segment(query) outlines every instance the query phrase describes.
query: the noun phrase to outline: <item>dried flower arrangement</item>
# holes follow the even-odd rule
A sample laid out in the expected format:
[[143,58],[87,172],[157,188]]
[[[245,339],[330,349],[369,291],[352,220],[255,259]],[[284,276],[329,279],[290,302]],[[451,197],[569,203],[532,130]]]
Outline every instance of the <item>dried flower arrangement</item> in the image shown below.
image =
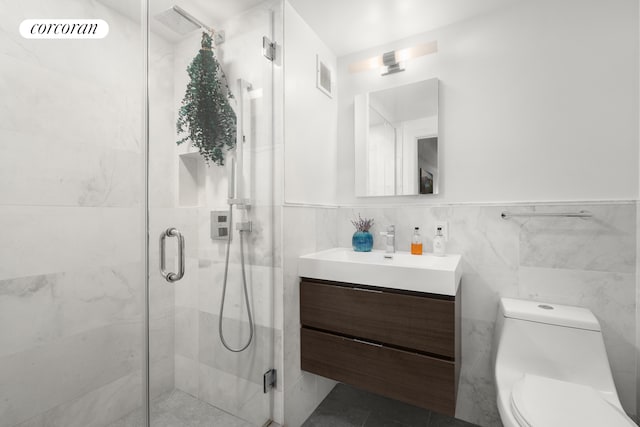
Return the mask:
[[373,225],[374,223],[374,219],[372,218],[365,218],[363,219],[358,213],[358,219],[355,219],[351,220],[352,225],[353,224],[357,231],[364,232],[368,232]]

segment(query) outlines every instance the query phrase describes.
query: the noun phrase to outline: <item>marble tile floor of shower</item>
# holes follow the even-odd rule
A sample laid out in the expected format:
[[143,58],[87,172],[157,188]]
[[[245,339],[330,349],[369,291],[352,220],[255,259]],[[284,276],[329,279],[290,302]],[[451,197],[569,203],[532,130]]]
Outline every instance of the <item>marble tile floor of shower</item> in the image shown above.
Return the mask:
[[[255,427],[249,423],[179,390],[174,390],[154,400],[151,405],[151,426],[156,427]],[[143,427],[142,409],[138,409],[107,427]]]
[[302,427],[477,427],[472,424],[407,404],[370,393],[339,383],[322,402],[305,422]]

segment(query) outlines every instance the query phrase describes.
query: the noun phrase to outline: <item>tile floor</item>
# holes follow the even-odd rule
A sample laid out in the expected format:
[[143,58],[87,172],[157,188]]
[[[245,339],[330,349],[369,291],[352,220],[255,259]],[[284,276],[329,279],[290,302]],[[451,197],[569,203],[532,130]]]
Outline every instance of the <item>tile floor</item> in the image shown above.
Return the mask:
[[[472,424],[410,405],[373,394],[342,384],[338,384],[304,423],[302,427],[477,427]],[[152,415],[151,426],[156,427],[256,427],[249,423],[201,401],[190,395],[177,389],[155,400],[152,405]],[[143,427],[141,410],[136,410],[108,427]],[[271,426],[278,427],[277,423]]]
[[477,427],[472,424],[420,408],[373,394],[342,384],[338,384],[306,421],[302,427],[449,427]]
[[[256,427],[249,423],[199,400],[191,395],[178,390],[173,391],[157,399],[152,403],[151,412],[151,426],[156,427]],[[108,427],[143,427],[142,410],[136,410]]]

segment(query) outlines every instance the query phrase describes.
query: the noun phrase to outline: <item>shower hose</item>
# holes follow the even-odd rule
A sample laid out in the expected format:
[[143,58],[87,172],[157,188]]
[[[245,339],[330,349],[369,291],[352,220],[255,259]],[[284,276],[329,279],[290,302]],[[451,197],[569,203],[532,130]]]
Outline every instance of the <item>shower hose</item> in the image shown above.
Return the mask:
[[[223,285],[222,299],[220,307],[219,324],[219,333],[220,339],[225,348],[232,352],[241,352],[248,348],[252,341],[254,333],[254,328],[252,315],[249,300],[245,268],[243,236],[244,230],[240,228],[239,232],[240,246],[241,264],[244,298],[247,309],[247,314],[250,330],[247,342],[240,348],[234,349],[226,342],[223,331],[223,318],[226,295],[229,260],[231,245],[232,230],[230,229],[228,234],[226,255]],[[232,218],[233,204],[230,204],[229,209],[229,225],[233,224]]]

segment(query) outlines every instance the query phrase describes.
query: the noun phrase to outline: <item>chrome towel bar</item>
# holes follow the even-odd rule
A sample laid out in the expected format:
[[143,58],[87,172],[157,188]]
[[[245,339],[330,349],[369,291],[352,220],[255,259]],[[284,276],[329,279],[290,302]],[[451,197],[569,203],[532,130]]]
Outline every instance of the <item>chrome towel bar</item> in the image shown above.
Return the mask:
[[593,217],[593,215],[590,211],[582,210],[578,212],[551,212],[547,213],[537,212],[512,213],[504,210],[501,214],[501,219],[508,219],[514,217],[561,217],[582,218],[584,219]]

